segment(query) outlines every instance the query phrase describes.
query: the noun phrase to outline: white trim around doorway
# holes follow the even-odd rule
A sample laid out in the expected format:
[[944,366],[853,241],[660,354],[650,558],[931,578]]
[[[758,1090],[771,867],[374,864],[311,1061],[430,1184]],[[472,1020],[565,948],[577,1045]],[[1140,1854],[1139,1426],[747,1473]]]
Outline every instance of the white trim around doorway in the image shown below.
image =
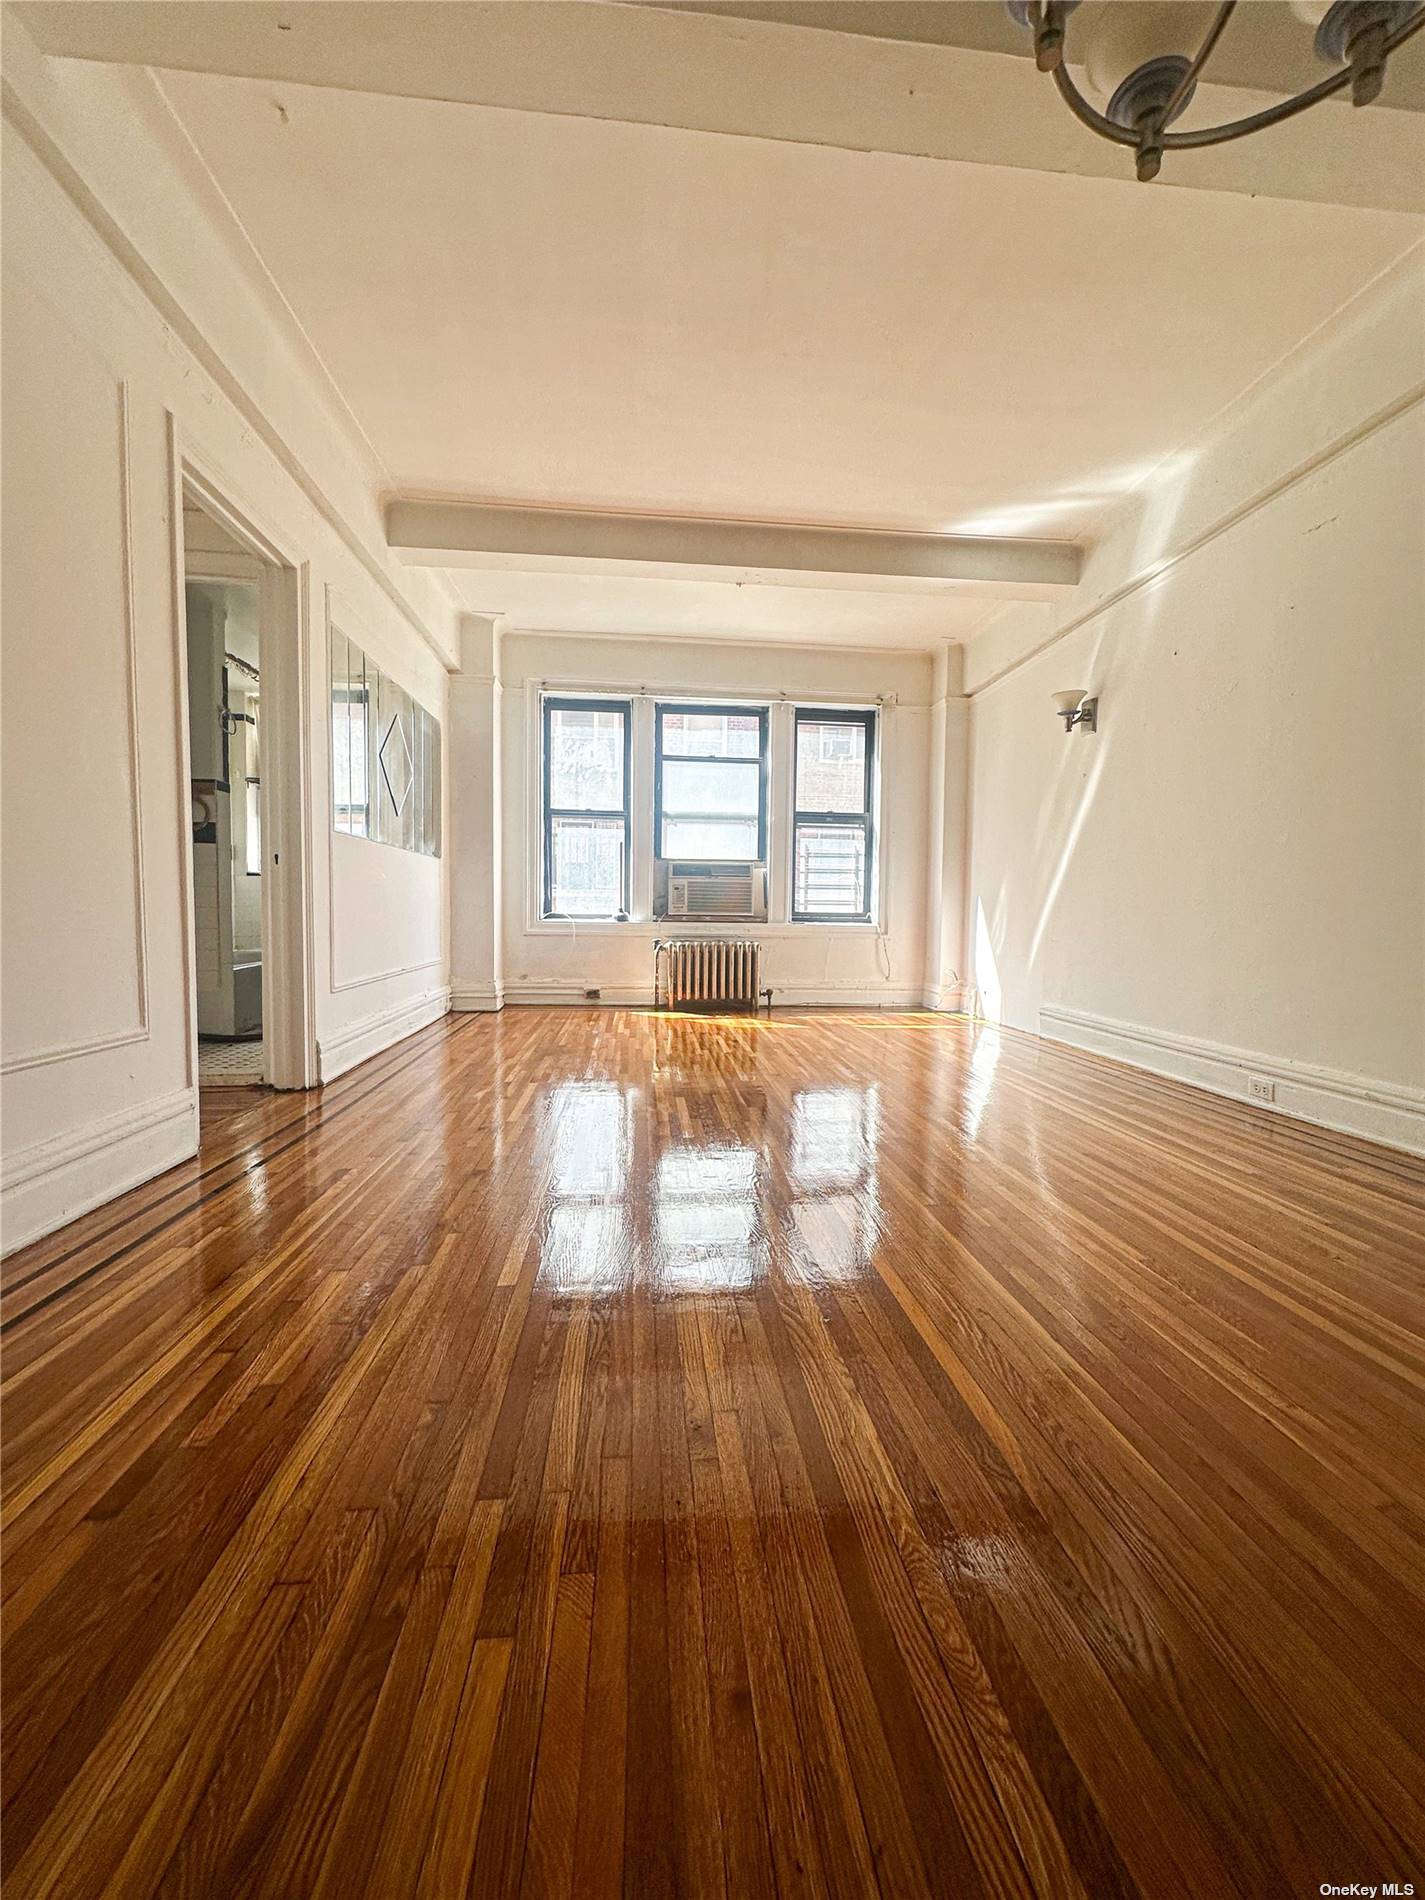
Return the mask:
[[263,694],[263,762],[260,804],[264,862],[262,898],[264,1075],[278,1089],[305,1089],[317,1083],[315,935],[310,745],[310,576],[307,561],[239,497],[237,486],[185,437],[173,411],[166,413],[169,462],[173,633],[178,683],[178,756],[189,1086],[198,1088],[197,990],[190,776],[183,503],[187,495],[260,563]]

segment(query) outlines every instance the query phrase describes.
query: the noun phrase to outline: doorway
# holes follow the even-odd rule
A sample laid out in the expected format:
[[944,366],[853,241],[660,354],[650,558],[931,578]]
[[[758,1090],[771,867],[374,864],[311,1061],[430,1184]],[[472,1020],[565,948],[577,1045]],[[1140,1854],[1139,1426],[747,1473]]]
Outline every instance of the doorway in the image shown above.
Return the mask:
[[[188,717],[193,834],[194,931],[200,1087],[264,1085],[261,798],[261,675],[260,588],[255,581],[202,579],[190,572],[184,576],[189,692]],[[206,517],[185,513],[185,549],[214,534]]]
[[309,1086],[315,1077],[307,937],[307,858],[302,749],[305,707],[299,574],[236,516],[198,474],[184,465],[181,475],[181,586],[189,824],[190,1039],[201,1122],[260,1100],[255,1091]]

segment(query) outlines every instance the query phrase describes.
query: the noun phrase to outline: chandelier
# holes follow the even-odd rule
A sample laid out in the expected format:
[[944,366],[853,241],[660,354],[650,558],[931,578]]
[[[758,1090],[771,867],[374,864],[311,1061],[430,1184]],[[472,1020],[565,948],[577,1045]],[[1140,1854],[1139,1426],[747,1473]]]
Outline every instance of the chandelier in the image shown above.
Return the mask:
[[1107,0],[1087,55],[1088,79],[1108,100],[1101,112],[1072,79],[1065,58],[1066,20],[1079,0],[1006,0],[1013,19],[1033,33],[1037,68],[1052,73],[1060,95],[1078,119],[1098,136],[1135,150],[1139,181],[1156,178],[1165,152],[1215,145],[1240,138],[1286,120],[1349,86],[1354,106],[1370,104],[1380,93],[1389,54],[1425,24],[1425,0],[1291,0],[1291,12],[1315,29],[1316,55],[1338,70],[1292,97],[1231,122],[1187,130],[1169,129],[1190,102],[1206,64],[1235,11],[1237,0],[1223,0],[1193,50],[1188,40],[1212,9],[1182,3],[1165,6]]

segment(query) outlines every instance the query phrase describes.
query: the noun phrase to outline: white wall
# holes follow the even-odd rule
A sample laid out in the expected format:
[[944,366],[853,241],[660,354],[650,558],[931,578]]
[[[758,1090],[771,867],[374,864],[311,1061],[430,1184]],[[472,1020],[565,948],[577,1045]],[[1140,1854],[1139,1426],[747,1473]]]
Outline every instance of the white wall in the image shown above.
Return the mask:
[[15,22],[7,20],[5,161],[4,932],[3,998],[5,1245],[13,1247],[194,1151],[197,1101],[189,1032],[191,965],[185,886],[189,802],[181,755],[181,567],[175,572],[172,443],[213,473],[229,503],[277,546],[293,571],[302,617],[301,675],[307,708],[311,928],[318,1069],[329,1076],[446,1008],[445,863],[330,833],[326,725],[327,624],[330,616],[396,680],[446,720],[445,654],[454,654],[455,621],[426,577],[406,575],[380,545],[377,480],[288,337],[242,277],[230,250],[110,73],[36,60]]
[[[981,1007],[1005,1020],[1243,1096],[1251,1074],[1273,1084],[1279,1108],[1411,1146],[1425,1147],[1425,328],[1425,278],[1417,252],[1153,481],[1091,557],[1081,588],[1064,607],[1011,609],[970,645],[965,676],[973,707],[971,920]],[[1053,690],[1081,685],[1101,695],[1099,732],[1065,735],[1049,704]]]
[[[782,1003],[920,1004],[925,988],[932,686],[929,654],[741,646],[687,641],[616,640],[510,633],[499,644],[499,693],[502,940],[498,992],[492,996],[489,963],[473,917],[464,928],[457,903],[452,986],[455,1007],[490,1007],[499,1001],[575,1001],[596,986],[606,1001],[646,1001],[652,996],[652,941],[672,931],[643,912],[628,924],[546,922],[537,916],[539,699],[541,688],[627,692],[648,706],[659,694],[867,704],[883,698],[880,846],[884,865],[878,926],[792,924],[786,918],[785,878],[780,860],[772,866],[771,922],[746,927],[764,946],[764,977]],[[461,791],[456,790],[455,878],[488,876],[490,860],[480,838],[480,814],[489,796],[478,787],[471,795],[466,829],[460,827]],[[778,781],[789,783],[789,736],[773,718],[772,852],[789,853],[789,825],[777,806]],[[636,854],[640,826],[651,839],[652,787],[647,760],[636,760],[632,791]],[[489,646],[481,642],[471,666],[486,665]]]
[[[450,992],[447,881],[483,894],[457,906],[457,1001],[647,997],[656,923],[568,928],[533,913],[537,686],[860,701],[885,697],[882,928],[764,925],[767,977],[783,1002],[943,1002],[964,973],[962,916],[984,928],[974,979],[1005,1016],[1242,1093],[1249,1067],[1275,1079],[1280,1103],[1399,1140],[1417,1141],[1425,1100],[1425,635],[1422,631],[1421,275],[1418,256],[1155,480],[1096,551],[1070,603],[1010,610],[972,643],[962,684],[970,696],[972,877],[961,891],[964,704],[948,663],[923,655],[521,635],[470,643],[455,733],[446,670],[460,663],[457,621],[435,579],[392,563],[381,536],[380,472],[143,74],[39,59],[19,25],[6,20],[5,173],[4,1207],[6,1244],[17,1245],[192,1152],[196,1140],[179,611],[172,450],[191,454],[288,562],[300,611],[308,770],[306,825],[317,1066],[331,1076],[444,1010]],[[330,832],[326,712],[327,634],[333,624],[444,722],[446,777],[459,779],[441,861]],[[1064,740],[1046,696],[1065,682],[1102,692],[1101,733]]]

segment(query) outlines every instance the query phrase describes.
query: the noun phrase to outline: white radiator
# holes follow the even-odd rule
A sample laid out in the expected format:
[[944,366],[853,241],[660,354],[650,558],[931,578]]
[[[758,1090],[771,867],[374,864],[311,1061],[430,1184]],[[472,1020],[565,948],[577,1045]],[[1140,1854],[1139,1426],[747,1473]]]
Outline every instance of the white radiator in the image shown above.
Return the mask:
[[667,941],[657,946],[655,956],[663,959],[664,1001],[669,1008],[689,1004],[726,1007],[736,1006],[756,1012],[761,992],[761,944],[750,940],[708,939]]

